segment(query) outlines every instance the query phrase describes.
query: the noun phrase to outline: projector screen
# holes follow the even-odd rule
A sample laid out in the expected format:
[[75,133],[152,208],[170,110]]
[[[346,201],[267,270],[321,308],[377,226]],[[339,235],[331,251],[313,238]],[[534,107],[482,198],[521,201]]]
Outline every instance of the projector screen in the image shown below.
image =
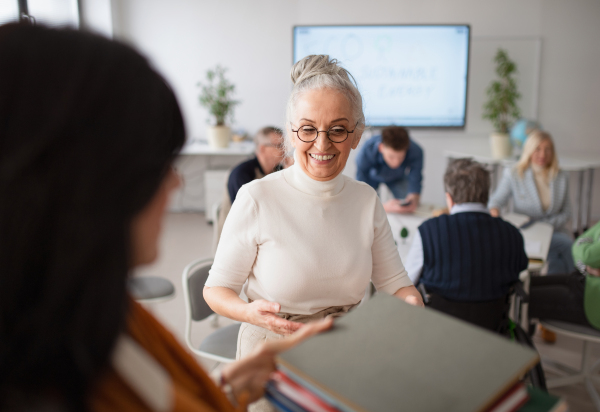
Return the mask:
[[399,125],[409,127],[445,127],[464,128],[466,123],[467,84],[468,74],[470,30],[469,25],[388,25],[384,26],[295,26],[293,33],[293,57],[294,63],[308,55],[315,54],[326,54],[337,59],[355,78],[363,98],[367,125],[374,126]]

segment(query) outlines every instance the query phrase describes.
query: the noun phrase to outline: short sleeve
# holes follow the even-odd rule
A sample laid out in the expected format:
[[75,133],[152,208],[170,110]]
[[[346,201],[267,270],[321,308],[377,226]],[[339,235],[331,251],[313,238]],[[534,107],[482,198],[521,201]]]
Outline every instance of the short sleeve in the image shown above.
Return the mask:
[[372,282],[378,291],[382,291],[389,294],[393,294],[401,288],[413,285],[403,265],[393,238],[390,226],[384,208],[377,197],[374,212],[374,236],[372,248],[372,259],[373,263],[372,274]]
[[257,255],[258,245],[258,224],[257,207],[245,185],[239,191],[225,222],[212,267],[205,285],[209,287],[225,287],[233,290],[239,294],[249,275]]

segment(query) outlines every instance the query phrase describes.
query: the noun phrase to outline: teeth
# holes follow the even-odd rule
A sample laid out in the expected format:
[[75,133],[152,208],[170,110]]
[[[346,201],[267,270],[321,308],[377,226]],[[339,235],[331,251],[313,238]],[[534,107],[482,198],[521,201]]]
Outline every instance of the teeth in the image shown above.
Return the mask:
[[326,156],[310,154],[311,157],[315,159],[320,161],[325,160],[329,160],[333,158],[335,156],[333,155],[324,155]]

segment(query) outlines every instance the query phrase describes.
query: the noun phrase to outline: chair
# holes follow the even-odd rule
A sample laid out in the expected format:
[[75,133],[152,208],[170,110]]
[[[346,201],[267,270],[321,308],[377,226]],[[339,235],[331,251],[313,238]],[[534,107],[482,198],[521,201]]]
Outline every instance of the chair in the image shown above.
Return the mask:
[[182,275],[182,279],[186,311],[186,321],[185,340],[187,345],[193,353],[199,356],[216,361],[220,363],[229,363],[235,361],[237,348],[237,341],[240,323],[236,323],[219,329],[213,332],[202,341],[199,346],[195,346],[191,341],[192,322],[199,322],[215,314],[205,301],[203,295],[203,289],[211,267],[213,262],[212,258],[195,260],[185,267]]
[[600,396],[593,383],[600,384],[600,377],[597,373],[600,366],[600,360],[592,364],[590,343],[600,343],[600,331],[586,326],[566,322],[551,320],[541,320],[541,325],[545,328],[555,333],[581,340],[583,341],[583,347],[581,363],[581,370],[575,370],[562,364],[547,359],[543,359],[543,363],[566,374],[566,376],[548,379],[547,384],[549,389],[583,382],[595,406],[596,410],[600,412]]
[[150,304],[165,302],[174,298],[175,296],[175,288],[172,282],[167,279],[160,277],[144,276],[142,277],[132,277],[128,279],[127,284],[128,291],[135,300],[141,303]]

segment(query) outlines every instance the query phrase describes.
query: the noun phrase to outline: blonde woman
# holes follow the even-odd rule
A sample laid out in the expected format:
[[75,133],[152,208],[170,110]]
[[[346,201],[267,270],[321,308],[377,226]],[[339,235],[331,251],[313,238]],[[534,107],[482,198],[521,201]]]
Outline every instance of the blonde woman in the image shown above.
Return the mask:
[[514,212],[526,215],[534,220],[549,223],[554,226],[554,233],[552,237],[548,258],[548,274],[569,273],[574,269],[574,265],[571,253],[572,240],[565,226],[571,215],[568,184],[568,173],[560,170],[552,138],[547,132],[536,130],[529,135],[525,143],[522,155],[516,166],[512,169],[506,169],[499,185],[489,202],[490,213],[494,216],[498,216],[500,208],[506,205],[512,196],[514,206]]

